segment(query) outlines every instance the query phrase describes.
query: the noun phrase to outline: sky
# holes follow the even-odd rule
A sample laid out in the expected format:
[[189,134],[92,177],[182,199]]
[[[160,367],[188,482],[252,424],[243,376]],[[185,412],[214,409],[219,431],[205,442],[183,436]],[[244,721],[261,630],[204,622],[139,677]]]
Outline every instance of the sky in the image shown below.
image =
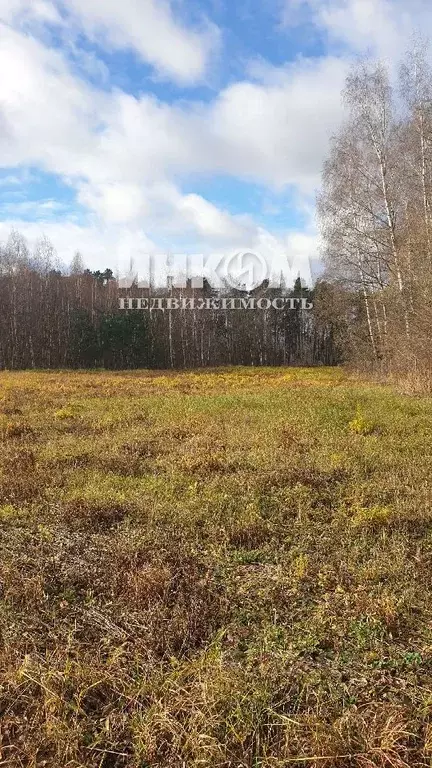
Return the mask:
[[310,260],[315,271],[319,258],[319,239],[315,214],[315,198],[330,139],[343,119],[341,92],[347,72],[354,59],[366,52],[382,57],[393,68],[404,53],[415,30],[432,33],[432,0],[164,0],[0,0],[0,241],[5,241],[13,227],[24,234],[32,246],[43,234],[51,240],[62,263],[67,265],[78,250],[90,269],[112,268],[118,275],[127,272],[131,260],[139,267],[140,253],[231,253],[241,250],[270,254],[282,252],[292,258]]

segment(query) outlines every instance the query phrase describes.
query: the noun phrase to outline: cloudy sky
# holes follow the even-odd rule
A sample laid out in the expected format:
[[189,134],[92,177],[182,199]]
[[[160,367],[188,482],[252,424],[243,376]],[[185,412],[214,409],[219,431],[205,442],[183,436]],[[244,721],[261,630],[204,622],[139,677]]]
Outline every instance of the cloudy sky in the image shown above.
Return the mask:
[[63,263],[69,263],[75,251],[80,250],[88,267],[124,270],[131,257],[148,252],[226,252],[244,248],[265,251],[279,250],[316,259],[318,248],[314,215],[314,199],[329,139],[341,120],[341,90],[351,59],[367,49],[394,63],[405,50],[414,28],[432,32],[432,0],[171,0],[0,0],[0,240],[5,240],[14,226],[32,241],[44,233],[52,240]]

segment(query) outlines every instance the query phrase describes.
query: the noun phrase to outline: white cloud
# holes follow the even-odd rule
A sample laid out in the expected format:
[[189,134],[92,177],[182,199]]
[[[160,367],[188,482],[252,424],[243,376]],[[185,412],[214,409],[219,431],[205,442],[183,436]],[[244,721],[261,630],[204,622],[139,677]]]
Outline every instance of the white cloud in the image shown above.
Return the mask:
[[432,15],[430,9],[430,0],[365,0],[286,0],[283,17],[284,23],[291,26],[300,23],[311,22],[327,34],[330,44],[341,43],[347,46],[347,52],[362,53],[367,51],[384,59],[391,64],[396,63],[399,56],[404,54],[412,36],[418,32],[427,35],[432,32]]
[[[149,94],[138,98],[118,90],[112,92],[99,90],[73,75],[65,55],[20,30],[3,25],[0,31],[0,67],[10,75],[0,80],[0,165],[9,168],[26,165],[57,174],[77,191],[78,202],[94,214],[94,224],[82,226],[65,219],[63,224],[50,220],[40,211],[41,224],[19,224],[19,228],[32,235],[43,227],[62,255],[80,249],[102,262],[121,258],[123,266],[129,257],[125,243],[150,243],[144,232],[151,233],[151,243],[171,238],[173,250],[177,239],[185,239],[201,251],[224,248],[287,249],[300,247],[299,233],[274,237],[247,216],[233,216],[196,193],[182,194],[182,178],[192,174],[227,174],[277,187],[288,185],[308,194],[316,187],[331,132],[337,127],[341,115],[340,93],[345,73],[345,62],[331,57],[297,62],[278,69],[256,63],[249,78],[225,88],[208,103],[164,103]],[[132,4],[106,4],[110,20],[124,5],[127,20]],[[306,231],[304,250],[315,253],[316,245],[313,229]],[[9,208],[2,232],[17,223]],[[25,2],[15,0],[15,17],[24,14]],[[102,14],[102,5],[92,0],[92,13]],[[75,9],[81,8],[79,0],[73,0]],[[160,6],[166,15],[169,6]]]
[[114,179],[149,183],[178,174],[203,173],[224,173],[277,186],[295,185],[310,193],[317,184],[329,139],[341,119],[341,90],[346,72],[346,64],[338,59],[329,58],[311,62],[301,61],[282,70],[268,70],[262,82],[243,81],[226,88],[209,104],[166,105],[147,95],[139,99],[123,93],[114,94],[104,116],[106,127],[99,135],[97,150],[84,161],[83,171],[95,183],[111,183]]
[[61,54],[45,47],[39,42],[4,25],[0,25],[0,71],[9,75],[0,79],[0,128],[2,136],[0,147],[0,165],[7,167],[28,164],[34,164],[62,174],[75,174],[78,160],[87,152],[90,156],[97,141],[97,132],[100,110],[105,97],[94,92],[71,75]]
[[186,225],[190,224],[198,235],[212,240],[222,238],[225,240],[232,240],[242,236],[242,227],[238,225],[233,217],[217,208],[217,207],[200,196],[195,194],[189,194],[178,199],[178,213],[184,217],[184,221]]
[[168,0],[120,0],[69,0],[64,4],[74,16],[75,22],[81,26],[88,37],[96,39],[102,45],[120,49],[132,49],[145,61],[152,65],[159,74],[169,77],[182,84],[189,84],[202,80],[206,73],[210,56],[217,45],[218,35],[216,28],[208,24],[200,31],[192,30],[175,18]]
[[258,179],[274,185],[295,185],[310,193],[318,183],[323,160],[327,151],[329,139],[340,121],[342,110],[340,94],[346,72],[345,62],[330,57],[311,61],[301,60],[285,68],[277,69],[268,67],[260,70],[261,83],[245,82],[237,83],[221,93],[209,113],[208,120],[211,135],[216,138],[221,150],[220,157],[225,167],[231,168],[234,173],[247,178]]
[[[58,248],[61,258],[68,262],[77,248],[83,251],[91,267],[126,265],[133,250],[150,251],[162,242],[176,248],[179,241],[206,252],[215,249],[255,249],[267,253],[279,251],[315,256],[318,246],[312,222],[303,232],[293,231],[274,235],[245,215],[236,217],[194,192],[183,193],[182,186],[198,175],[228,175],[261,183],[272,189],[288,186],[298,193],[300,201],[319,185],[322,162],[327,153],[329,136],[337,129],[342,115],[340,94],[351,56],[369,47],[394,62],[405,48],[415,23],[425,32],[432,28],[429,0],[361,0],[286,0],[286,23],[294,24],[307,20],[326,38],[330,52],[335,44],[344,55],[301,59],[278,68],[258,59],[250,64],[244,79],[225,87],[208,102],[164,102],[148,94],[138,97],[119,90],[98,89],[74,74],[67,56],[80,60],[79,33],[105,47],[132,50],[159,74],[189,86],[205,78],[219,33],[209,25],[198,31],[177,17],[166,0],[0,0],[0,69],[8,76],[0,78],[0,166],[11,169],[31,167],[56,174],[76,191],[78,202],[88,210],[91,224],[81,225],[70,219],[66,209],[54,220],[53,209],[39,205],[40,224],[20,222],[31,202],[3,209],[8,220],[1,225],[0,236],[4,238],[14,224],[32,239],[45,231]],[[109,71],[87,47],[80,61],[80,71],[109,84]],[[62,30],[63,52],[42,42],[52,24]]]
[[128,223],[145,217],[148,212],[144,191],[137,185],[117,182],[98,185],[97,188],[87,184],[81,186],[78,197],[80,203],[98,213],[101,219],[107,221],[115,223]]
[[16,174],[10,174],[0,178],[0,187],[19,186],[21,185],[23,180],[22,177]]
[[54,4],[51,0],[21,0],[0,0],[0,20],[9,23],[15,20],[20,23],[24,23],[30,20],[44,23],[57,24],[61,24],[61,18]]
[[11,216],[20,217],[27,217],[31,216],[36,218],[50,214],[55,215],[61,213],[67,213],[69,209],[68,206],[54,199],[48,199],[35,201],[31,200],[16,201],[4,203],[0,203],[0,210],[2,215],[7,218]]
[[93,270],[108,267],[122,274],[128,270],[131,259],[139,259],[139,253],[155,253],[157,249],[141,230],[126,229],[122,227],[93,225],[82,225],[69,221],[62,221],[42,220],[38,222],[28,222],[12,218],[0,223],[0,242],[6,242],[12,229],[20,231],[27,240],[31,249],[45,235],[54,245],[61,263],[65,266],[69,265],[76,251],[80,251],[83,255],[86,267]]
[[80,201],[99,214],[103,220],[127,223],[145,220],[151,213],[161,220],[164,198],[167,211],[182,211],[188,227],[195,222],[198,233],[213,233],[225,224],[226,233],[230,231],[229,216],[217,211],[211,204],[192,196],[182,201],[172,180],[175,175],[205,172],[231,174],[273,185],[293,185],[310,192],[318,182],[321,164],[327,148],[328,138],[340,119],[340,92],[345,72],[343,63],[335,59],[301,62],[281,70],[260,71],[261,82],[240,82],[225,89],[208,105],[167,105],[149,96],[137,98],[119,91],[108,94],[91,88],[71,74],[61,54],[22,34],[3,27],[0,43],[0,67],[12,75],[0,81],[0,117],[3,134],[0,162],[4,167],[28,164],[59,174],[77,187]]
[[26,29],[31,25],[40,31],[43,24],[66,28],[69,43],[80,33],[84,33],[90,40],[108,49],[132,50],[144,61],[153,67],[159,75],[187,85],[203,80],[206,76],[211,56],[218,54],[220,34],[216,26],[204,20],[198,30],[190,28],[174,16],[169,0],[95,0],[0,0],[0,21]]

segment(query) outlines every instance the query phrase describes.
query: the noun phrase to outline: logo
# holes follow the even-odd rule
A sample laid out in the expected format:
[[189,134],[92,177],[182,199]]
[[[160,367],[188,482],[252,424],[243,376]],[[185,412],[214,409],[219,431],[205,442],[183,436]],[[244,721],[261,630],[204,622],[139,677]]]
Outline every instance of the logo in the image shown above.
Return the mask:
[[262,285],[265,280],[269,278],[267,261],[259,254],[252,252],[244,251],[235,254],[222,262],[220,269],[223,278],[227,285],[236,290],[250,292]]
[[140,288],[148,288],[155,286],[178,289],[187,288],[189,280],[193,288],[204,288],[204,280],[212,289],[221,291],[231,288],[242,292],[249,293],[268,281],[268,288],[283,289],[293,285],[300,274],[308,286],[313,284],[310,260],[298,254],[290,258],[285,254],[272,253],[267,259],[260,253],[245,249],[230,255],[215,253],[205,256],[201,254],[161,254],[157,255],[139,254],[139,273],[135,268],[131,268],[129,275],[119,280],[119,288],[129,288],[135,285]]

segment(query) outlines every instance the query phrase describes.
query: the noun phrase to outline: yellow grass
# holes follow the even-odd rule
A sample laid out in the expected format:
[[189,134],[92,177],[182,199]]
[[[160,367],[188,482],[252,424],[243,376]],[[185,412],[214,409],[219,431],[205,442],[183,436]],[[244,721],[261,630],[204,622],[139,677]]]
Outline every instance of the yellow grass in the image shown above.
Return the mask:
[[0,374],[0,766],[175,768],[281,768],[285,766],[386,768],[432,764],[432,537],[431,486],[432,399],[398,394],[395,389],[361,382],[338,369],[239,369],[181,372],[29,372]]

